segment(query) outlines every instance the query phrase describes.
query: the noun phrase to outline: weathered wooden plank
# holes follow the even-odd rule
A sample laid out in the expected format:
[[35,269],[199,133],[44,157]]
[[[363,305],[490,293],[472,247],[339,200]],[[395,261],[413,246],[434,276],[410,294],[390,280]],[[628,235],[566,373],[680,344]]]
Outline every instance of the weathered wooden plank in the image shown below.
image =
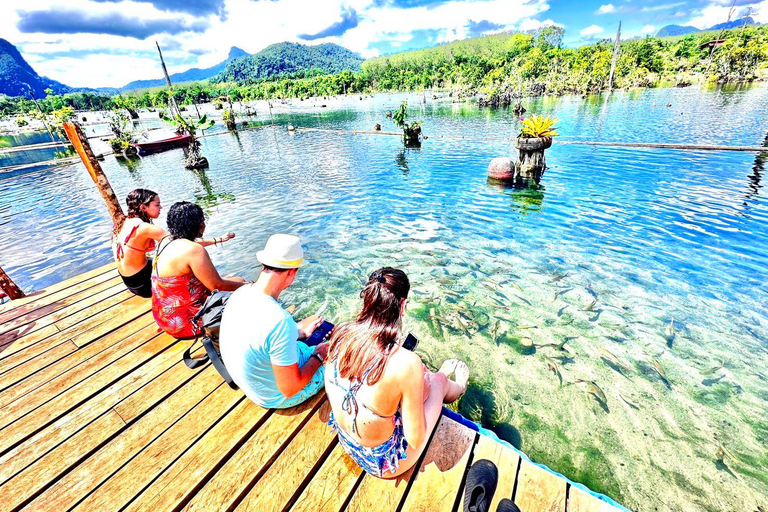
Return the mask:
[[64,370],[59,374],[52,369],[46,369],[33,375],[29,382],[24,381],[0,394],[0,412],[4,416],[0,420],[0,429],[6,425],[57,396],[86,378],[145,343],[153,336],[157,334],[156,326],[152,323],[145,323],[143,327],[129,324],[101,339],[101,345],[92,345],[96,350],[82,349],[90,358],[78,361],[79,351],[74,354],[72,359],[80,363],[65,370],[68,361],[62,361],[59,366]]
[[78,350],[78,347],[70,341],[65,341],[40,355],[40,356],[24,363],[6,372],[0,374],[0,392],[16,383],[27,378],[32,374],[51,365]]
[[[4,451],[79,405],[80,403],[116,381],[175,343],[174,339],[168,336],[157,336],[157,332],[151,326],[135,334],[126,344],[140,343],[138,348],[108,365],[99,369],[98,365],[82,372],[73,370],[67,374],[48,383],[46,387],[50,385],[49,394],[38,396],[35,401],[45,401],[33,413],[19,418],[19,412],[34,409],[26,405],[26,400],[18,400],[8,406],[9,410],[0,409],[0,422],[4,425],[0,433],[0,454]],[[57,393],[62,387],[69,387],[66,393]],[[56,396],[46,402],[49,396]],[[94,369],[98,370],[94,373],[90,373]]]
[[26,337],[16,341],[5,349],[0,355],[0,361],[3,369],[10,369],[31,359],[59,344],[69,340],[79,346],[131,321],[145,313],[151,309],[151,304],[145,299],[133,296],[117,304],[101,305],[105,308],[96,310],[92,316],[64,330],[60,331],[54,324],[35,332],[35,336]]
[[[153,468],[147,467],[134,471],[122,468],[125,463],[131,464],[150,445],[156,441],[176,422],[211,396],[221,385],[221,381],[213,368],[207,368],[195,378],[130,426],[37,497],[30,505],[31,509],[67,510],[92,491],[100,489],[114,479],[134,478],[138,481],[148,477]],[[65,443],[29,469],[25,473],[35,469],[49,458],[53,460],[58,453],[72,448]],[[89,510],[118,510],[121,506],[116,502],[112,504],[101,503]],[[171,452],[164,453],[153,450],[158,466],[164,456],[171,456]],[[122,490],[131,493],[130,498],[141,490],[141,485]],[[215,409],[205,408],[213,417],[218,413]],[[177,440],[181,444],[187,434],[182,433]],[[193,430],[200,426],[189,425]],[[211,419],[202,419],[203,424]],[[135,483],[125,483],[131,487]]]
[[570,512],[618,512],[617,508],[603,501],[572,485],[568,487],[567,510]]
[[58,290],[43,297],[38,296],[30,299],[25,305],[15,304],[17,301],[11,302],[15,307],[0,311],[0,324],[4,324],[23,316],[33,319],[45,308],[65,300],[69,297],[111,279],[119,276],[114,268],[112,272],[106,271],[68,287]]
[[[41,357],[35,358],[11,371],[0,376],[0,390],[12,385],[14,386],[10,389],[5,390],[0,397],[0,407],[15,400],[81,364],[90,364],[88,360],[125,339],[127,337],[154,323],[152,315],[148,313],[136,320],[107,335],[100,337],[94,342],[85,347],[78,350],[76,345],[70,341],[44,353]],[[59,355],[59,347],[70,348],[70,353],[65,357],[61,357],[51,365],[45,365],[42,361],[50,352],[54,356]],[[39,370],[35,371],[37,366]]]
[[246,399],[208,432],[164,472],[134,501],[123,512],[141,512],[151,510],[165,511],[178,510],[215,471],[231,456],[241,443],[260,427],[263,420],[267,418],[271,411],[260,407]]
[[[513,450],[503,445],[484,435],[480,435],[474,451],[473,460],[473,464],[477,461],[483,459],[489,460],[497,466],[499,474],[496,491],[489,510],[494,511],[496,510],[501,499],[506,498],[511,499],[513,494],[515,482],[520,461],[519,455]],[[461,496],[464,496],[464,489],[462,489]]]
[[235,510],[239,512],[251,511],[256,512],[281,511],[289,506],[296,496],[298,489],[320,463],[337,441],[336,433],[326,425],[331,410],[327,401],[310,419],[293,440],[258,481]]
[[135,393],[141,393],[144,397],[141,402],[148,408],[162,400],[194,376],[197,372],[191,372],[180,359],[183,347],[178,344],[171,347],[155,358],[141,366],[49,426],[29,438],[0,457],[0,483],[10,478],[68,439],[87,426],[99,416],[110,410],[122,400]]
[[518,477],[517,488],[514,501],[518,505],[522,512],[564,512],[566,499],[566,481],[526,460],[522,460]]
[[406,497],[402,510],[406,512],[415,511],[451,511],[461,488],[461,483],[478,433],[444,416],[439,421],[439,422],[410,491]]
[[363,471],[344,451],[338,443],[314,477],[290,510],[294,512],[340,512],[344,504]]
[[352,498],[346,509],[346,512],[370,512],[380,510],[392,511],[396,510],[403,498],[409,483],[415,476],[417,472],[413,468],[402,475],[393,479],[381,479],[365,474],[361,483]]
[[38,309],[27,315],[22,316],[0,325],[0,345],[4,345],[45,326],[50,325],[72,313],[80,310],[85,305],[90,305],[126,289],[119,277],[113,277],[105,281],[71,296]]
[[76,287],[79,284],[90,280],[98,276],[112,271],[117,276],[116,266],[113,262],[88,272],[83,273],[66,280],[29,294],[23,298],[14,300],[6,304],[0,305],[0,314],[4,315],[19,309],[22,313],[46,304],[50,302],[49,297],[54,293]]
[[298,406],[287,410],[276,410],[259,429],[216,473],[182,510],[189,512],[205,512],[215,510],[230,510],[245,495],[251,483],[259,479],[276,457],[285,450],[293,435],[313,413],[314,415],[325,400],[324,392]]
[[[117,413],[109,411],[72,437],[68,439],[53,452],[49,453],[27,469],[0,485],[0,512],[8,512],[23,506],[61,473],[74,465],[91,450],[124,427],[124,423]],[[31,510],[54,510],[46,503],[39,503],[30,507]]]
[[[153,442],[121,468],[71,511],[118,510],[125,506],[195,442],[223,416],[227,414],[237,403],[244,399],[242,392],[233,390],[223,384],[168,429]],[[221,380],[214,370],[210,368],[220,384]]]

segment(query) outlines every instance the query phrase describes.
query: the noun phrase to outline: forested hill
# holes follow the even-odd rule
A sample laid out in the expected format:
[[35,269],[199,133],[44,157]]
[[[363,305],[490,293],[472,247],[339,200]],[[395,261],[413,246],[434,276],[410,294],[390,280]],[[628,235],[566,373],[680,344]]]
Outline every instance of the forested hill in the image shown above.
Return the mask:
[[11,96],[26,96],[31,88],[37,98],[46,96],[45,89],[49,88],[59,94],[70,92],[71,88],[59,82],[49,78],[39,76],[25,60],[15,46],[4,39],[0,39],[0,94]]
[[283,42],[269,46],[263,50],[251,56],[238,58],[228,62],[224,71],[211,81],[218,82],[252,82],[284,76],[299,76],[312,74],[316,70],[330,74],[338,73],[344,71],[359,71],[363,60],[360,56],[343,47],[330,43],[313,46],[304,45],[296,43]]

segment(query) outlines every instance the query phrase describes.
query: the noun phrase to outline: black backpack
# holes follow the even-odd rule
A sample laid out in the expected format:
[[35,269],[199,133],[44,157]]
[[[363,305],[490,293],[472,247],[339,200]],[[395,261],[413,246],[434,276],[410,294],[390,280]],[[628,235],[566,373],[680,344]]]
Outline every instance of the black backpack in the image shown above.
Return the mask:
[[196,333],[195,342],[202,336],[201,342],[206,352],[205,356],[196,358],[191,355],[194,343],[184,352],[184,362],[191,369],[195,369],[210,361],[230,388],[239,389],[233,381],[222,361],[218,347],[219,330],[225,306],[232,292],[220,291],[215,290],[205,302],[193,319],[193,327]]

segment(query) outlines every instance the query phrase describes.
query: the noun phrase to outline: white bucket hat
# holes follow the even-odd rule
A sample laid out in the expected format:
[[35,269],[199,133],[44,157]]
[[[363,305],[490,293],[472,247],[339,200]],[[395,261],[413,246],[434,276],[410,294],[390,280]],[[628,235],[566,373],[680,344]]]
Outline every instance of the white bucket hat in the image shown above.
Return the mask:
[[276,234],[270,236],[263,250],[257,251],[256,256],[258,261],[263,264],[272,267],[282,269],[287,269],[298,268],[306,265],[304,258],[304,253],[298,236],[283,234]]

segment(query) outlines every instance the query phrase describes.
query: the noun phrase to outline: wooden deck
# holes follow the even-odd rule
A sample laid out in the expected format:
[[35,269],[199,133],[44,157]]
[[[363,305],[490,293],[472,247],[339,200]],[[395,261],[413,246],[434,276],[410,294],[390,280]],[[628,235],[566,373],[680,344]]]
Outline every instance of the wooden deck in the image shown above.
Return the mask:
[[616,509],[521,458],[514,451],[443,416],[418,469],[390,482],[365,475],[344,453],[327,424],[328,405],[323,394],[300,407],[285,411],[265,410],[248,401],[241,392],[229,389],[210,365],[192,372],[184,364],[181,356],[189,341],[178,341],[158,331],[150,312],[150,300],[135,297],[125,290],[112,264],[50,287],[31,296],[0,306],[0,512],[22,510],[47,511],[278,511],[460,511],[466,472],[474,459],[487,458],[497,463],[501,474],[494,502],[512,496],[523,511],[597,512]]

